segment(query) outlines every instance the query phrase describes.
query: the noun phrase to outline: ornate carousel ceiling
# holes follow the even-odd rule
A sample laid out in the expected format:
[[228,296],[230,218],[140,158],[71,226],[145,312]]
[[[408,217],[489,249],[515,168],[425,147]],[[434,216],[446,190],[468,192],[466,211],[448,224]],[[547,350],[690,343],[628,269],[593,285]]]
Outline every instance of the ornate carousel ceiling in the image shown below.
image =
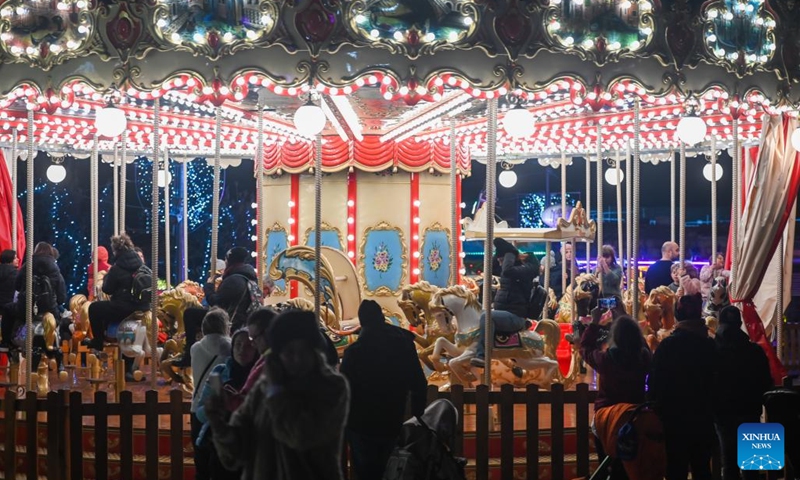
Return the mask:
[[[35,142],[41,149],[88,150],[94,145],[96,111],[110,101],[123,107],[128,118],[127,149],[146,154],[153,146],[153,99],[160,99],[162,146],[188,155],[213,153],[215,143],[215,113],[218,106],[223,117],[221,149],[225,156],[252,156],[255,150],[258,104],[265,109],[265,161],[271,171],[306,169],[312,140],[294,129],[291,117],[311,93],[327,115],[323,155],[328,169],[352,167],[353,159],[378,155],[398,157],[412,169],[447,169],[451,118],[455,123],[459,157],[467,168],[469,158],[486,156],[486,101],[497,97],[501,112],[518,103],[532,112],[536,122],[532,135],[517,140],[501,131],[497,142],[500,155],[525,157],[596,151],[599,137],[602,150],[625,150],[633,134],[634,102],[641,105],[642,149],[661,150],[676,147],[675,128],[690,98],[708,126],[708,136],[724,146],[732,141],[734,121],[742,142],[758,139],[762,114],[794,111],[796,94],[791,87],[800,80],[800,8],[794,0],[354,0],[153,0],[122,2],[79,0],[7,0],[0,5],[0,144],[26,140],[28,109],[34,112]],[[98,139],[100,151],[112,150],[118,139]],[[369,168],[387,167],[380,161]]]

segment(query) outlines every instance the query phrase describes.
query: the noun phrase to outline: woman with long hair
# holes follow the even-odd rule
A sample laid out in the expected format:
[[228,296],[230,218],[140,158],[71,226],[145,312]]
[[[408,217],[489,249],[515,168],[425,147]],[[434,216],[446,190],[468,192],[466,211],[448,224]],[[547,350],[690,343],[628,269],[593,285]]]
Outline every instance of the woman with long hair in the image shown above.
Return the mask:
[[621,285],[622,287],[623,273],[621,266],[617,263],[615,249],[610,245],[604,245],[601,249],[601,255],[597,260],[597,268],[596,273],[600,279],[602,297],[622,296]]

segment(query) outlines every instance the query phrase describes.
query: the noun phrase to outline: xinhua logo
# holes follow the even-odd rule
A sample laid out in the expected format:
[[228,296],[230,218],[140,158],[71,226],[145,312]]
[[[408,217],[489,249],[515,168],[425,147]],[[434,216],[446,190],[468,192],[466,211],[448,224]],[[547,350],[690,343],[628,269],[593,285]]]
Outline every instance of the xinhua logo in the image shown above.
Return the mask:
[[747,423],[739,425],[738,432],[737,459],[740,470],[781,470],[784,466],[784,428],[781,424],[773,423]]

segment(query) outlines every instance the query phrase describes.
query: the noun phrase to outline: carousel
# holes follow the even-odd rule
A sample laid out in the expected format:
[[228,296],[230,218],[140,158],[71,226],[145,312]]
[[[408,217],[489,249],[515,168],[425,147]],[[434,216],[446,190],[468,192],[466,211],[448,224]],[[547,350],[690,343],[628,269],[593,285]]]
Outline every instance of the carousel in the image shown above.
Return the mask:
[[[67,374],[100,390],[112,383],[117,395],[127,388],[126,375],[145,376],[154,390],[166,379],[191,391],[190,374],[172,365],[183,351],[183,309],[203,302],[201,291],[176,259],[158,257],[161,243],[190,240],[166,236],[159,215],[159,177],[168,163],[201,157],[213,164],[211,259],[229,244],[219,225],[220,169],[248,157],[255,160],[254,246],[259,282],[275,282],[267,304],[314,310],[341,352],[358,336],[358,303],[369,298],[381,303],[388,321],[416,332],[421,361],[438,385],[575,384],[581,359],[563,337],[597,299],[597,279],[575,275],[563,298],[550,298],[528,330],[487,335],[485,370],[469,367],[479,321],[491,328],[493,238],[525,242],[586,244],[587,266],[604,245],[603,179],[615,186],[616,236],[627,278],[626,307],[655,343],[670,327],[672,297],[646,294],[639,285],[641,169],[658,160],[670,162],[671,232],[685,260],[686,162],[706,161],[711,188],[712,258],[718,249],[716,197],[723,150],[732,179],[733,199],[727,254],[732,276],[713,297],[742,305],[749,334],[769,352],[776,381],[782,374],[784,310],[788,302],[796,198],[800,177],[796,82],[800,79],[800,13],[793,1],[751,0],[498,0],[249,0],[245,1],[153,0],[142,2],[78,0],[8,0],[0,6],[0,143],[8,166],[11,191],[3,197],[1,245],[24,254],[28,290],[32,283],[31,246],[40,239],[33,229],[33,196],[17,211],[17,178],[27,179],[27,191],[34,191],[33,161],[38,151],[89,158],[91,249],[106,242],[98,237],[99,221],[114,221],[114,232],[126,231],[126,165],[143,156],[152,160],[151,269],[170,278],[171,267],[183,272],[182,283],[153,295],[150,310],[122,320],[108,335],[108,360],[81,357],[80,344],[60,345],[51,318],[33,316],[30,302],[23,332],[14,338],[27,362],[14,357],[3,375],[5,387],[45,392],[65,378],[48,380],[54,350],[63,351]],[[498,186],[516,183],[514,168],[526,162],[560,170],[562,204],[552,228],[511,228],[494,214]],[[473,214],[466,216],[460,190],[475,161],[486,164],[485,203]],[[114,164],[119,184],[114,210],[103,216],[96,196],[100,160]],[[463,242],[484,242],[485,262],[481,279],[465,276]],[[586,165],[581,204],[566,205],[566,171]],[[77,296],[68,305],[77,339],[90,334],[86,317],[87,299]],[[65,175],[63,165],[53,164],[53,176]],[[549,292],[549,269],[541,286]],[[561,268],[574,270],[575,257]]]

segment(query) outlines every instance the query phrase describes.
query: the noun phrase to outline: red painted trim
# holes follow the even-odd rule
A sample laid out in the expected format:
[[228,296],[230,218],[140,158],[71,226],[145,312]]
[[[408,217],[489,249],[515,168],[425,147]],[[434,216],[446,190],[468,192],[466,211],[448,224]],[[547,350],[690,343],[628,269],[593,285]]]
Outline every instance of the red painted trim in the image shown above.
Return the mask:
[[409,256],[410,260],[409,265],[409,284],[415,283],[419,280],[420,262],[418,258],[420,241],[419,237],[420,233],[419,214],[420,210],[419,197],[419,189],[420,173],[411,173],[410,192],[410,239]]
[[457,275],[455,284],[460,284],[461,280],[461,270],[463,267],[463,259],[461,258],[462,244],[461,240],[460,240],[462,232],[461,221],[463,211],[461,207],[462,199],[462,178],[459,173],[456,180],[456,211],[458,214],[456,225],[456,231],[455,233],[457,241],[457,247],[454,253],[455,257],[454,257],[458,267]]
[[[291,199],[290,210],[290,218],[295,220],[289,225],[290,237],[288,243],[289,246],[294,246],[299,244],[299,224],[300,202],[300,178],[298,174],[293,174],[291,177],[291,187],[290,195]],[[298,294],[298,286],[296,281],[291,281],[289,288],[290,298],[296,298]]]
[[354,170],[353,172],[348,173],[347,184],[348,191],[347,196],[347,240],[346,244],[347,254],[353,264],[355,265],[357,252],[357,204],[358,200],[357,189],[357,174]]

